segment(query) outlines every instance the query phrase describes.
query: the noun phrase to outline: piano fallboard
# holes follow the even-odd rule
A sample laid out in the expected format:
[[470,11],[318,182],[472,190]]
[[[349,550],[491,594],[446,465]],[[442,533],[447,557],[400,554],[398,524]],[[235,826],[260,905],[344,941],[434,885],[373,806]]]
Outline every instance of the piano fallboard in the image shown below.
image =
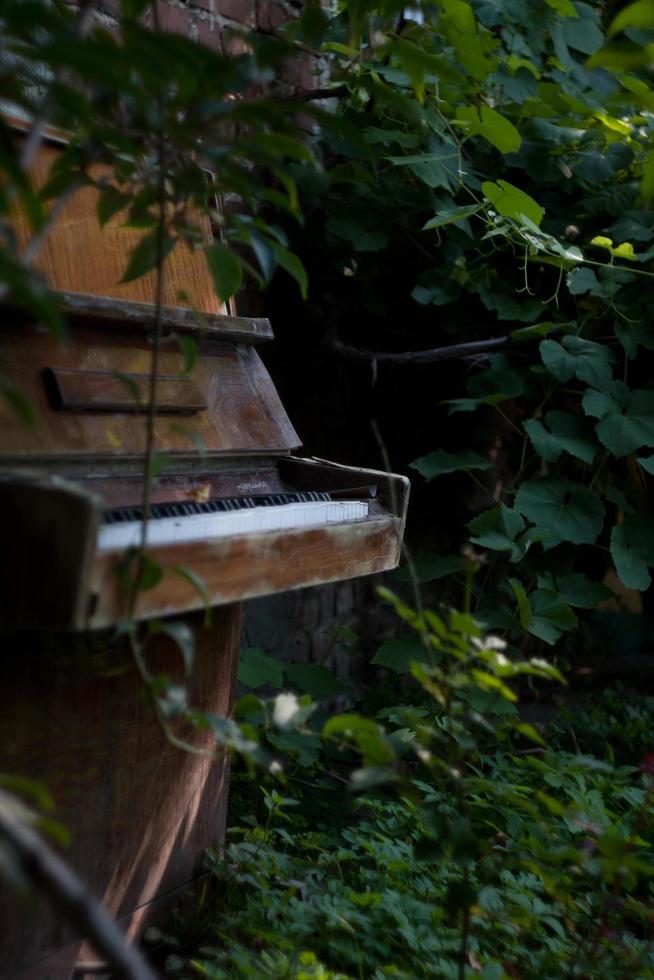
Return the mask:
[[[254,345],[272,336],[268,322],[216,314],[194,327],[182,310],[166,310],[164,317],[167,341],[160,354],[153,444],[158,473],[153,482],[147,550],[164,574],[159,584],[140,593],[133,615],[142,619],[169,615],[257,596],[386,570],[398,564],[409,484],[403,477],[291,456],[300,443]],[[36,409],[36,424],[30,428],[13,419],[0,427],[0,527],[5,553],[15,557],[0,567],[0,626],[92,629],[111,626],[128,616],[128,598],[118,572],[126,560],[126,548],[140,542],[139,515],[132,515],[131,526],[115,529],[107,513],[140,506],[143,502],[150,354],[147,306],[118,299],[63,296],[69,315],[69,336],[64,344],[9,312],[0,339],[0,366]],[[182,329],[195,338],[199,357],[188,365],[173,337]],[[235,513],[210,516],[208,502],[236,500]],[[327,497],[321,502],[306,498],[316,493]],[[281,498],[295,493],[290,504]]]
[[[239,495],[246,498],[258,485],[287,494],[294,486],[300,495],[309,488],[333,499],[321,502],[272,504],[257,508],[269,526],[239,527],[240,514],[257,515],[254,509],[219,515],[237,521],[232,529],[193,534],[196,513],[178,518],[179,539],[160,542],[153,529],[169,518],[150,520],[148,554],[163,571],[159,584],[139,593],[134,615],[137,620],[165,616],[287,590],[384,571],[399,564],[409,482],[403,477],[311,459],[287,456],[248,472],[196,474],[195,497],[182,476],[164,478],[153,497],[161,501],[178,500],[180,509],[194,509],[188,502],[202,499],[196,487],[243,487]],[[0,625],[13,627],[34,626],[53,628],[94,629],[115,625],[128,615],[128,597],[119,571],[128,556],[126,548],[103,544],[102,532],[111,527],[105,515],[118,504],[137,507],[140,481],[86,479],[74,483],[56,475],[20,470],[0,474],[0,528],[7,553],[15,558],[0,568]],[[318,508],[315,517],[296,518],[296,509]],[[342,512],[325,515],[320,508]],[[177,482],[177,497],[170,493]]]

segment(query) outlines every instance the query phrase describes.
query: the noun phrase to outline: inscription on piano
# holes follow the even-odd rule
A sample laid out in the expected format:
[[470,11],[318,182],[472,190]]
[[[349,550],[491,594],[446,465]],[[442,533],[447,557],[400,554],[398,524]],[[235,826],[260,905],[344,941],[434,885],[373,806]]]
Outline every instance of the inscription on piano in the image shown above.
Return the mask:
[[[46,388],[55,408],[75,412],[133,412],[142,413],[148,411],[149,389],[149,375],[62,368],[46,368],[44,374]],[[206,400],[191,379],[171,376],[159,376],[157,382],[157,397],[156,410],[158,414],[194,414],[207,408]]]

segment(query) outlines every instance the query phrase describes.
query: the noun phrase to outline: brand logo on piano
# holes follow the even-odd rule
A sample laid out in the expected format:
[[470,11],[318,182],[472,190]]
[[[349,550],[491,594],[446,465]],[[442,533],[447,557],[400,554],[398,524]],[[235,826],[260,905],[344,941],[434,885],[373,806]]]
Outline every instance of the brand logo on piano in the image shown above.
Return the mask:
[[236,489],[241,492],[249,493],[268,490],[268,482],[261,480],[260,481],[256,481],[237,484]]

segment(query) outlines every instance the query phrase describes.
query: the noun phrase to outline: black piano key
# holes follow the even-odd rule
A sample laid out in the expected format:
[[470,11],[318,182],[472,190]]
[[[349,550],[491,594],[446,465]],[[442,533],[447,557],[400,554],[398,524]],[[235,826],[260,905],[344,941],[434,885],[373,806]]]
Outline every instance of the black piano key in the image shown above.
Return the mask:
[[[181,501],[156,503],[150,506],[150,519],[179,518],[199,514],[227,512],[258,507],[277,506],[299,502],[328,501],[332,498],[327,491],[283,491],[285,492],[246,497],[220,498],[202,502]],[[126,506],[108,509],[104,515],[104,523],[137,522],[143,520],[143,508],[139,506]]]

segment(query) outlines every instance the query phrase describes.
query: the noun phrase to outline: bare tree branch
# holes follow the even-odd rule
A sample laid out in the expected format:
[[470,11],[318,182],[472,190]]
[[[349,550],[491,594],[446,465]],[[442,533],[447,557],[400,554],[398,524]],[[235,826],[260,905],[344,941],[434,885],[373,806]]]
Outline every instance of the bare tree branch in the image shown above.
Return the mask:
[[511,339],[510,335],[420,351],[394,352],[373,351],[353,347],[345,344],[333,334],[326,339],[326,345],[328,349],[344,357],[367,362],[406,364],[425,364],[464,359],[468,357],[493,353],[507,345]]
[[0,839],[7,841],[19,860],[24,872],[31,882],[46,893],[71,923],[79,929],[81,935],[90,940],[111,966],[125,980],[158,980],[157,976],[135,948],[128,945],[123,934],[104,909],[88,892],[82,882],[64,862],[36,832],[13,814],[10,808],[0,798]]
[[350,90],[348,86],[344,84],[339,86],[322,88],[309,90],[296,91],[281,98],[279,101],[288,102],[304,102],[328,99],[329,98],[342,98],[348,95]]

